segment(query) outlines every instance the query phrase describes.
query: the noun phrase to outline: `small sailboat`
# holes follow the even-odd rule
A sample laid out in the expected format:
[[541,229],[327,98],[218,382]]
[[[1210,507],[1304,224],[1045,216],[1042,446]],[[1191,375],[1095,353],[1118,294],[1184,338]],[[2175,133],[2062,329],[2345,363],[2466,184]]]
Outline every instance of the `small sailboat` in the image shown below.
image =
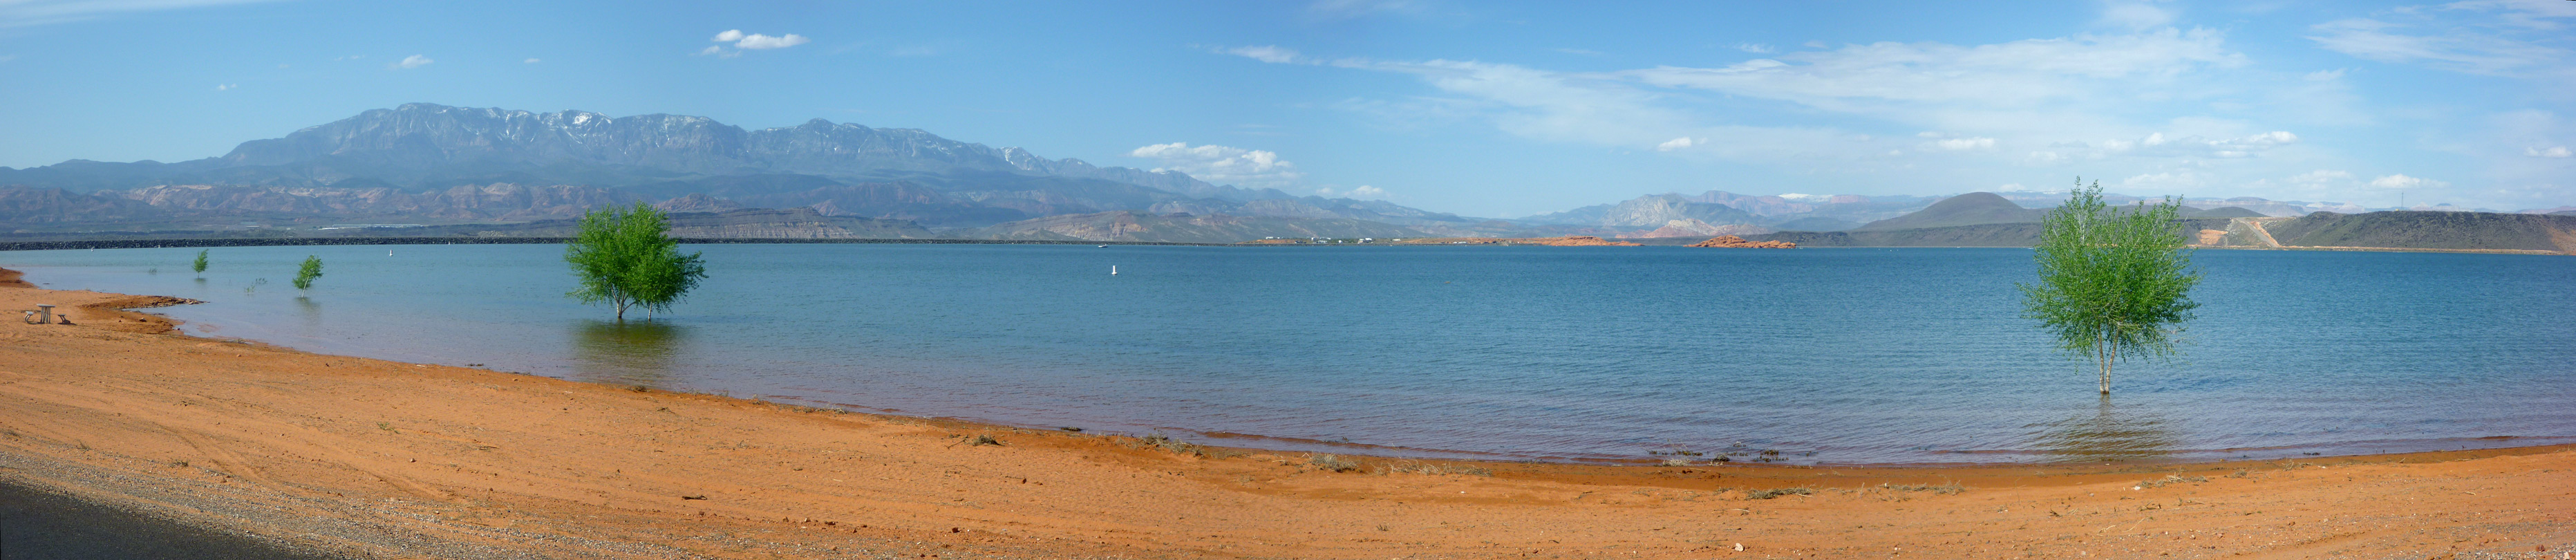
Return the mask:
[[1104,244],[1105,245],[1099,245],[1096,247],[1101,248],[1105,248],[1108,246]]
[[1112,265],[1110,272],[1110,275],[1116,275],[1118,274],[1116,265]]

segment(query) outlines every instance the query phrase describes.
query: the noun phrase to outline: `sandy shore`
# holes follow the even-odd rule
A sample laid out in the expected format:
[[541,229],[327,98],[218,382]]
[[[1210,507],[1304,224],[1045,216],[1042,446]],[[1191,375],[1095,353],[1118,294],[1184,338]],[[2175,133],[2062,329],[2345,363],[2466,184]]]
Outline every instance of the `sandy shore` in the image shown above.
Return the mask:
[[[2557,558],[2576,542],[2576,449],[2564,446],[2245,463],[1947,468],[1647,467],[1358,459],[1354,470],[1330,471],[1303,454],[1164,446],[1129,437],[1018,429],[804,408],[705,395],[652,392],[479,370],[331,356],[175,335],[168,320],[113,308],[156,303],[154,297],[0,287],[0,309],[59,303],[79,325],[0,324],[0,480],[302,550],[372,558],[1999,558],[2434,557]],[[1763,499],[1757,491],[1808,488]]]

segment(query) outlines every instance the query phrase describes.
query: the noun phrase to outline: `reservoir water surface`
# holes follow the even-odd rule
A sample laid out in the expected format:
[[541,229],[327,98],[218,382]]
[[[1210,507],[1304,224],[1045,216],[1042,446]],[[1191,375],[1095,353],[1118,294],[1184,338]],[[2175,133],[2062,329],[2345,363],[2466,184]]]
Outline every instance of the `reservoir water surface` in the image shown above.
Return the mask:
[[[2090,364],[2060,355],[2020,309],[2015,285],[2033,275],[2027,249],[1795,249],[1472,247],[1222,247],[798,244],[687,246],[705,252],[710,278],[671,313],[621,324],[564,296],[574,285],[557,244],[214,248],[203,280],[187,270],[196,248],[0,252],[0,263],[44,287],[189,297],[207,303],[151,310],[185,321],[191,334],[252,339],[307,350],[914,415],[1115,433],[1166,433],[1194,441],[1271,448],[1465,458],[1631,461],[1674,449],[1796,463],[1950,463],[2263,458],[2576,443],[2576,259],[2551,256],[2361,252],[2199,251],[2195,260],[2206,275],[2178,357],[2119,365],[2110,398],[2097,397]],[[327,274],[305,293],[286,285],[305,255],[321,256]]]

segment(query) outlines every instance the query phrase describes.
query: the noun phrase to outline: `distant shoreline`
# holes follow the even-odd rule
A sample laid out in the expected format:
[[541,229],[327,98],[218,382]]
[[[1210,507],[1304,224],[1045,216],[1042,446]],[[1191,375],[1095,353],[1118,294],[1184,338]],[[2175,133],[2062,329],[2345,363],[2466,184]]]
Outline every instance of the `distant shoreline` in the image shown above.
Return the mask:
[[[0,251],[83,249],[295,246],[384,245],[474,245],[563,244],[571,239],[561,237],[348,237],[344,238],[201,238],[81,240],[0,242]],[[953,244],[1203,246],[1221,247],[1246,246],[1241,244],[1119,241],[923,239],[889,238],[681,238],[680,242],[687,244]]]
[[[329,238],[198,238],[37,241],[0,241],[0,252],[48,250],[373,245],[498,245],[559,244],[569,242],[567,237],[333,237]],[[893,244],[1181,246],[1192,247],[1368,247],[1391,246],[1448,247],[1547,246],[1542,244],[1512,243],[1460,245],[1397,243],[1346,244],[1342,243],[1219,243],[1056,240],[1000,240],[893,238],[681,238],[683,244]],[[2458,249],[2314,246],[2254,247],[2220,246],[2194,249],[2219,250],[2455,253],[2566,256],[2567,252],[2508,249]],[[2029,248],[2018,246],[1835,246],[1799,247],[1805,249],[1968,248]],[[1614,241],[1638,242],[1646,246],[1681,246],[1674,238],[1628,238]]]

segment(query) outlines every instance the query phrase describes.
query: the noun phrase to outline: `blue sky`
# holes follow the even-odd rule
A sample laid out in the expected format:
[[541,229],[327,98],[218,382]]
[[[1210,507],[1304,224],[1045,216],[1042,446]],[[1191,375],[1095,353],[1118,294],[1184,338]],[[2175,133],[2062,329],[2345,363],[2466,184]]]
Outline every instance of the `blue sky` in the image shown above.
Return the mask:
[[1419,0],[1179,3],[781,2],[777,3],[260,1],[254,0],[0,0],[0,165],[24,167],[72,159],[177,161],[223,154],[236,144],[407,102],[546,111],[695,114],[754,129],[818,119],[901,128],[1107,165],[1180,169],[1220,183],[1373,198],[1466,215],[1519,216],[1660,193],[1949,194],[1982,190],[2062,188],[2080,174],[2115,192],[2353,202],[2370,206],[2441,202],[2508,210],[2576,204],[2576,1],[2526,0],[2443,3],[2269,2],[1798,3],[1536,4]]

